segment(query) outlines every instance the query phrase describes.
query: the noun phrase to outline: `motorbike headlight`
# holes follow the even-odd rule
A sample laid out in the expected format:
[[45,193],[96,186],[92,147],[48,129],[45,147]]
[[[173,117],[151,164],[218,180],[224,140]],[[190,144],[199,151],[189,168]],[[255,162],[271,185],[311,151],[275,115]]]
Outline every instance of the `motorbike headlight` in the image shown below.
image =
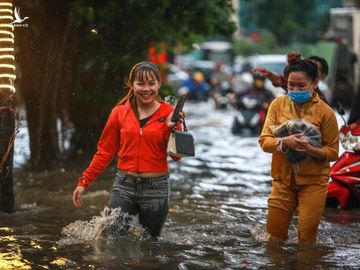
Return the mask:
[[340,132],[339,138],[342,145],[345,150],[360,150],[360,141],[359,136],[354,136],[350,131],[345,134],[341,133]]

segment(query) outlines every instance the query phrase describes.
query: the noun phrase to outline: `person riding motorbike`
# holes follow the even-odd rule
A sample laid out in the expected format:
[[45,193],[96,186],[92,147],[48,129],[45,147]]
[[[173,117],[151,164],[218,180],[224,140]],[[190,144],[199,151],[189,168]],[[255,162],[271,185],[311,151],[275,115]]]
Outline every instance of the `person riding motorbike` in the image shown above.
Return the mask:
[[235,94],[235,97],[232,102],[235,108],[240,109],[243,107],[243,103],[241,101],[242,97],[246,97],[257,100],[261,107],[260,114],[260,123],[264,123],[266,115],[267,109],[271,102],[275,97],[272,92],[265,87],[265,82],[266,78],[260,73],[254,72],[256,73],[252,73],[253,79],[253,86],[241,92]]
[[252,73],[253,82],[251,87],[243,91],[232,95],[230,101],[231,103],[237,111],[234,117],[233,122],[231,129],[233,134],[249,134],[248,131],[250,131],[252,135],[255,134],[259,134],[263,125],[264,124],[267,112],[267,109],[272,100],[275,98],[271,91],[265,88],[265,77],[258,73]]
[[229,94],[233,92],[231,84],[231,76],[225,72],[222,61],[218,61],[215,66],[215,70],[213,72],[210,76],[210,96],[214,99],[216,108],[221,109],[223,109],[227,107],[228,101],[228,94]]
[[[210,77],[211,89],[214,91],[218,91],[219,89],[224,90],[229,90],[231,87],[231,79],[230,75],[225,72],[224,67],[222,62],[218,61],[216,63],[214,72],[212,73]],[[225,85],[226,83],[226,87]]]
[[192,73],[188,80],[184,81],[181,87],[178,92],[179,92],[179,94],[183,93],[187,93],[187,99],[189,100],[193,100],[200,101],[207,100],[208,96],[208,86],[205,81],[204,76],[202,72],[197,70]]

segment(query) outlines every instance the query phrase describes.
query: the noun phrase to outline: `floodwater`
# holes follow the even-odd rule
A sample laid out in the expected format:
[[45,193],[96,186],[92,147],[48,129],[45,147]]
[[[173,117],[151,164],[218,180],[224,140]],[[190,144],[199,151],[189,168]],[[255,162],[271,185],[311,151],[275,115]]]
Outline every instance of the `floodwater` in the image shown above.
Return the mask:
[[[270,155],[260,151],[256,137],[245,138],[231,135],[230,128],[233,111],[215,111],[210,103],[186,104],[187,123],[196,140],[196,158],[185,158],[177,163],[171,162],[172,191],[170,212],[160,240],[156,242],[148,239],[136,220],[129,222],[130,230],[126,236],[120,236],[113,232],[104,233],[108,224],[115,224],[120,228],[125,225],[115,218],[118,212],[106,209],[115,168],[111,167],[90,186],[85,195],[83,208],[79,210],[72,206],[71,195],[78,176],[87,165],[83,164],[78,168],[33,174],[25,172],[15,172],[16,212],[12,214],[0,213],[0,269],[175,269],[183,270],[190,269],[360,269],[360,210],[350,210],[326,209],[320,225],[317,244],[313,246],[301,246],[296,243],[296,216],[290,230],[287,243],[269,243],[264,240],[264,229],[267,215],[266,200],[271,189],[270,178]],[[27,137],[26,130],[21,130],[16,143],[15,165],[20,167],[28,154],[25,142]]]

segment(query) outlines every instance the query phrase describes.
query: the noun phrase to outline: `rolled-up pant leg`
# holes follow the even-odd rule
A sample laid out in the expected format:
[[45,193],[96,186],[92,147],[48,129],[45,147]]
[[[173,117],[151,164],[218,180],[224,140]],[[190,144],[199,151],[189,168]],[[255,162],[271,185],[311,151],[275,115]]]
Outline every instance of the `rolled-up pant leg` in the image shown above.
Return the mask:
[[299,206],[298,209],[298,239],[299,243],[315,243],[316,241],[317,232],[321,217],[323,213],[325,205],[327,192],[327,184],[325,181],[323,184],[303,186],[298,193]]
[[288,238],[288,231],[291,221],[293,213],[297,206],[297,197],[296,193],[290,190],[290,188],[280,181],[272,181],[272,191],[270,196],[268,200],[268,214],[266,230],[271,238],[279,238],[285,240]]

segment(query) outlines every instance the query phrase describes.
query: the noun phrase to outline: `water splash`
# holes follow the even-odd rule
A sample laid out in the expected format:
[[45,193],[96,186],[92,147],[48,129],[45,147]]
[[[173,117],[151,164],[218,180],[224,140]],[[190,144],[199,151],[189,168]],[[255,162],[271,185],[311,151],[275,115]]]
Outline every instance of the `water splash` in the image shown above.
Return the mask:
[[127,236],[135,239],[142,240],[149,238],[149,236],[143,227],[138,223],[138,219],[121,211],[121,207],[113,209],[106,207],[101,211],[100,216],[94,216],[88,221],[81,221],[79,220],[72,223],[63,228],[62,233],[62,237],[58,242],[59,245],[70,245],[105,240],[112,240],[120,237]]
[[256,224],[250,229],[250,233],[252,237],[255,241],[260,242],[268,241],[270,237],[270,236],[266,231],[265,227],[258,224]]

